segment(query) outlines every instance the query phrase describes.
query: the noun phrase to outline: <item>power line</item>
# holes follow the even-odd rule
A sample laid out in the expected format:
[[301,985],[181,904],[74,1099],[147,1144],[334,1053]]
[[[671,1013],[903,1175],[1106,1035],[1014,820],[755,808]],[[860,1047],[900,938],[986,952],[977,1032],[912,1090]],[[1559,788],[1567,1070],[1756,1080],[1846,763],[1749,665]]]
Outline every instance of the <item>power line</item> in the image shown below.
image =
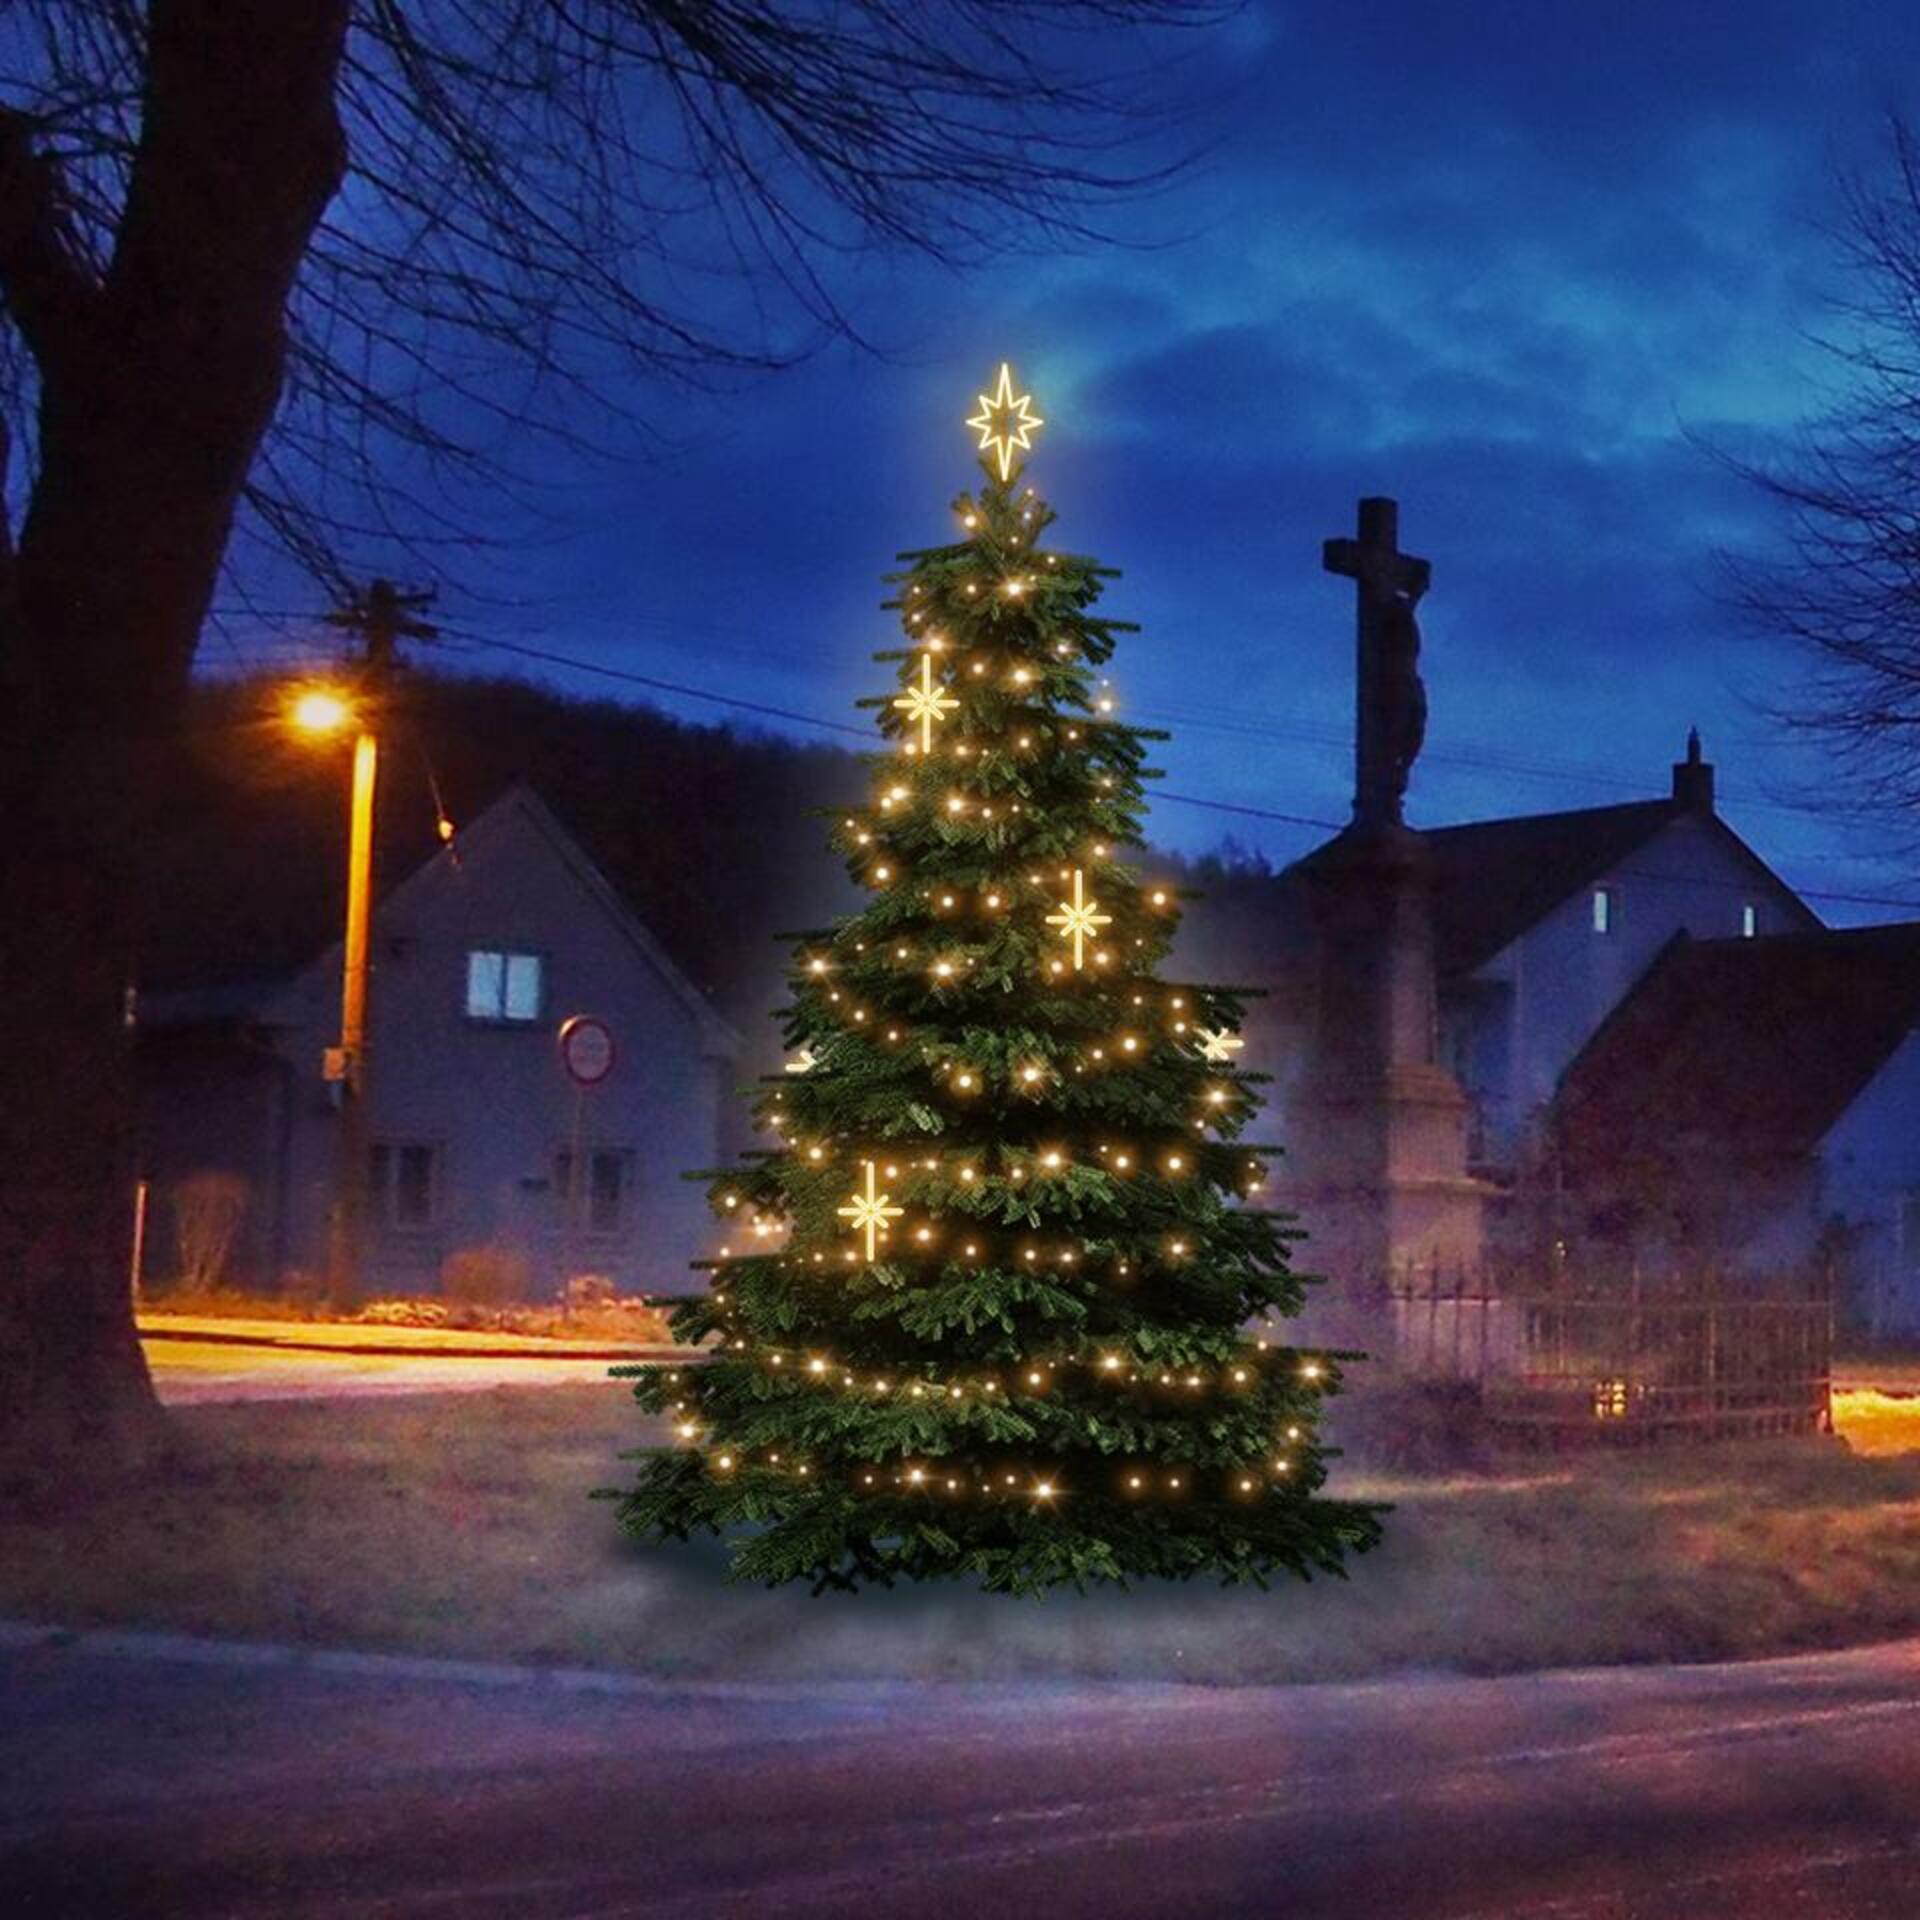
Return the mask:
[[1155,788],[1149,796],[1155,800],[1165,800],[1205,809],[1337,832],[1347,823],[1300,815],[1239,803],[1233,803],[1193,796]]
[[[1170,724],[1183,730],[1283,741],[1342,754],[1350,750],[1350,738],[1336,727],[1299,720],[1253,719],[1232,709],[1184,702],[1174,707],[1143,705],[1136,710],[1143,721]],[[1618,791],[1618,775],[1606,768],[1543,764],[1481,745],[1454,747],[1430,741],[1421,755],[1425,764],[1610,792]],[[711,619],[680,620],[645,612],[620,615],[619,627],[649,626],[662,629],[647,644],[709,657],[716,652],[778,672],[794,664],[762,648],[735,644],[726,637],[730,631]],[[1765,798],[1729,784],[1722,787],[1723,798],[1745,810],[1805,817],[1823,817],[1829,808]],[[708,637],[698,649],[680,647],[677,636],[690,630]],[[534,652],[516,643],[497,642],[474,635],[471,644]],[[569,654],[563,661],[587,672],[613,673]],[[675,683],[657,682],[636,673],[634,683],[672,689]],[[805,716],[808,724],[832,725],[814,716]],[[713,698],[700,690],[690,697]]]
[[742,711],[793,721],[871,741],[871,730],[795,710],[716,693],[706,689],[615,668],[523,644],[461,634],[467,644],[555,664],[623,683],[637,685]]
[[[782,719],[874,743],[872,730],[818,715],[751,700],[583,659],[554,650],[472,634],[449,635],[470,647],[507,653],[629,684],[766,717]],[[1213,812],[1332,832],[1343,830],[1345,822],[1155,788],[1149,797]],[[1920,900],[1797,886],[1792,890],[1802,898],[1839,904],[1884,907],[1920,915]],[[1705,882],[1730,891],[1743,891],[1743,882]],[[1637,877],[1670,879],[1647,870],[1620,869]]]

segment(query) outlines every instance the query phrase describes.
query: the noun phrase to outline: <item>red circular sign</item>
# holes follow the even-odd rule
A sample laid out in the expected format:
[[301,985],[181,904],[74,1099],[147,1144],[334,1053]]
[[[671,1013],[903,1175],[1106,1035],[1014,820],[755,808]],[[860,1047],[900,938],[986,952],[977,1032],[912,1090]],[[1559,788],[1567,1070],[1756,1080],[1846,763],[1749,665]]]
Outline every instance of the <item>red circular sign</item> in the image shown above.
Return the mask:
[[569,1018],[559,1027],[558,1042],[563,1067],[578,1086],[591,1087],[603,1082],[612,1071],[616,1060],[616,1051],[612,1033],[605,1021],[593,1016],[577,1015]]

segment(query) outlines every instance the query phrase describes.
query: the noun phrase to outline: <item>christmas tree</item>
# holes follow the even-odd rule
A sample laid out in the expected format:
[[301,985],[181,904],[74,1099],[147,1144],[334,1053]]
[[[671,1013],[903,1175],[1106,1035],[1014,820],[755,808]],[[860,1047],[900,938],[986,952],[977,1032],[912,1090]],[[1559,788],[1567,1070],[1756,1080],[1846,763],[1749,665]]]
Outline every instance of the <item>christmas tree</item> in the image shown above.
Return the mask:
[[1122,858],[1140,845],[1147,733],[1116,720],[1102,669],[1125,627],[1094,612],[1110,570],[1045,544],[1052,512],[1018,474],[1038,420],[1006,366],[976,415],[986,484],[955,502],[956,536],[890,577],[908,644],[875,657],[896,667],[900,691],[870,699],[890,747],[874,756],[871,804],[838,820],[834,841],[870,903],[795,953],[787,1071],[761,1093],[757,1117],[777,1143],[712,1185],[727,1236],[708,1293],[676,1311],[676,1336],[712,1349],[697,1366],[627,1370],[643,1407],[671,1416],[681,1448],[649,1457],[620,1517],[641,1538],[736,1531],[735,1577],[838,1587],[963,1575],[996,1592],[1207,1573],[1233,1582],[1340,1568],[1378,1535],[1372,1509],[1314,1497],[1325,1476],[1317,1414],[1340,1380],[1336,1356],[1278,1343],[1262,1326],[1301,1307],[1286,1221],[1256,1203],[1270,1149],[1245,1144],[1257,1077],[1235,1068],[1243,993],[1161,979],[1179,913],[1173,889],[1143,880]]

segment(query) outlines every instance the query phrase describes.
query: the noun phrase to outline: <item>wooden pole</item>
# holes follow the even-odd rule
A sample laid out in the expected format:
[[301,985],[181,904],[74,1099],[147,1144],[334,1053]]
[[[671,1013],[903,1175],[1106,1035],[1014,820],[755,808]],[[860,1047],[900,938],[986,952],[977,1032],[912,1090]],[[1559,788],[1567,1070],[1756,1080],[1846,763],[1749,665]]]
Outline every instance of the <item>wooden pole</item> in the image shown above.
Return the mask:
[[348,885],[343,964],[340,1037],[341,1101],[333,1233],[330,1244],[329,1292],[336,1308],[350,1305],[359,1298],[363,1277],[370,1147],[368,1028],[367,1016],[374,821],[379,756],[377,736],[368,728],[356,736],[350,814]]

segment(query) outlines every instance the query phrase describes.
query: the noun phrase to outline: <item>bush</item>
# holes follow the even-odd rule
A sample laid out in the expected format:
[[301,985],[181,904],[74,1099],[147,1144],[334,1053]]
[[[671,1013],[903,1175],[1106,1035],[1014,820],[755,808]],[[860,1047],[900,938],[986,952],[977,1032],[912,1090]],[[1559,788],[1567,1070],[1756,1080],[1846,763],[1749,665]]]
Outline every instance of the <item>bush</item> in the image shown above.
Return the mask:
[[563,1310],[567,1315],[611,1306],[616,1297],[615,1283],[609,1276],[596,1274],[580,1274],[568,1279],[563,1294]]
[[452,1317],[447,1306],[441,1301],[413,1298],[377,1300],[366,1305],[353,1317],[361,1324],[409,1327],[442,1327],[447,1325]]
[[280,1276],[279,1293],[282,1300],[288,1307],[309,1316],[317,1315],[327,1302],[329,1292],[328,1277],[323,1270],[296,1266],[285,1269]]
[[246,1180],[230,1172],[209,1169],[184,1177],[175,1188],[172,1197],[177,1257],[177,1284],[181,1289],[199,1292],[218,1290],[224,1281],[231,1250],[247,1206],[248,1192]]
[[477,1308],[493,1308],[526,1298],[530,1288],[530,1266],[524,1255],[496,1244],[459,1249],[445,1258],[439,1275],[443,1297],[453,1305]]

